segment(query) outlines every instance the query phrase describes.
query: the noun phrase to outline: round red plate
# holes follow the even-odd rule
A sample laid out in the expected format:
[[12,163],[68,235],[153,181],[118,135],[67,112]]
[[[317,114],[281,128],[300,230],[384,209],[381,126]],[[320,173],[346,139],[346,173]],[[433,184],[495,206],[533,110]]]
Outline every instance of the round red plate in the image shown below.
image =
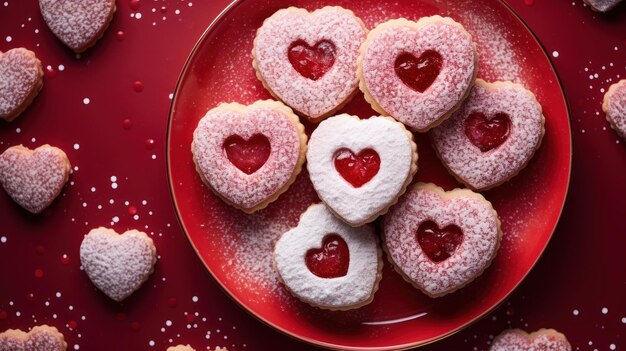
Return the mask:
[[[520,283],[536,262],[549,240],[560,216],[568,187],[571,161],[571,142],[567,109],[559,82],[546,54],[530,31],[507,6],[496,0],[425,1],[405,0],[382,2],[375,0],[312,1],[298,0],[257,1],[241,0],[232,4],[206,31],[191,54],[181,76],[176,90],[169,123],[168,166],[171,188],[180,221],[198,255],[215,278],[230,295],[252,314],[285,333],[322,346],[345,349],[361,348],[392,349],[421,345],[449,335],[479,318],[502,301]],[[536,94],[546,116],[546,133],[541,147],[526,169],[511,181],[483,194],[493,203],[501,218],[504,234],[500,251],[489,269],[468,287],[442,298],[430,299],[410,286],[386,264],[380,288],[371,304],[355,311],[331,312],[313,308],[292,297],[279,283],[271,261],[273,245],[280,234],[297,224],[298,216],[311,204],[319,201],[305,171],[287,193],[266,209],[252,215],[247,215],[223,203],[203,184],[195,169],[190,149],[192,134],[200,118],[210,109],[222,102],[251,103],[256,100],[272,98],[256,78],[251,63],[252,42],[257,29],[267,17],[280,8],[295,6],[312,10],[327,5],[338,5],[353,10],[370,28],[388,19],[402,17],[414,20],[434,14],[449,16],[462,23],[473,36],[478,46],[480,65],[478,77],[488,80],[512,80],[522,83]],[[448,189],[459,186],[436,158],[426,135],[416,135],[419,151],[419,170],[415,180],[433,182]],[[341,111],[365,117],[375,114],[360,94]],[[308,133],[315,127],[307,124]]]

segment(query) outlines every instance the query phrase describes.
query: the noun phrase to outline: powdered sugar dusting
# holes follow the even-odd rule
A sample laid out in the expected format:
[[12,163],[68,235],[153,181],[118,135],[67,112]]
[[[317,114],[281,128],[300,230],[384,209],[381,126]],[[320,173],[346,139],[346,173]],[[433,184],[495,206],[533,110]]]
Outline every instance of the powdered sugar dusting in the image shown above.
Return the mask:
[[65,351],[67,346],[63,335],[54,327],[50,327],[46,325],[36,326],[27,333],[20,330],[8,330],[0,334],[0,350],[15,351],[22,351],[40,350],[51,351]]
[[[460,109],[447,120],[431,132],[434,144],[440,157],[449,170],[458,178],[473,189],[484,190],[498,185],[506,181],[518,173],[529,161],[540,144],[544,132],[542,110],[532,93],[519,85],[499,82],[491,84],[478,79],[476,84]],[[491,119],[498,113],[505,113],[510,121],[509,135],[503,143],[494,149],[484,152],[479,148],[471,143],[465,132],[466,119],[472,114],[477,112],[484,114],[485,118]]]
[[606,12],[610,10],[623,0],[584,0],[593,10],[601,12]]
[[[460,25],[449,18],[434,16],[420,19],[417,23],[404,20],[392,20],[380,25],[369,34],[360,57],[359,73],[362,77],[361,88],[370,102],[378,112],[390,115],[415,130],[427,130],[458,105],[459,101],[463,98],[473,82],[476,71],[476,49],[469,34]],[[407,52],[419,58],[426,50],[434,50],[443,57],[443,64],[437,77],[430,87],[422,93],[414,90],[402,82],[395,72],[395,60],[401,54]]]
[[34,53],[23,48],[16,48],[4,53],[0,53],[0,117],[8,120],[12,120],[23,106],[29,103],[28,98],[32,98],[41,87],[43,74],[41,63],[37,58]]
[[107,27],[116,8],[115,4],[115,0],[93,0],[71,1],[45,0],[39,0],[40,9],[44,19],[51,31],[64,43],[75,51],[79,52],[83,51],[99,38]]
[[156,262],[156,249],[151,239],[145,233],[135,230],[131,230],[119,235],[111,229],[101,227],[92,230],[86,235],[80,247],[80,258],[81,264],[92,282],[104,293],[115,301],[121,301],[130,295],[142,285],[153,271],[153,267]]
[[[285,233],[277,243],[274,254],[277,270],[288,289],[295,295],[304,301],[315,306],[336,309],[342,309],[358,307],[369,301],[377,287],[379,279],[379,251],[373,227],[367,225],[356,228],[347,225],[338,219],[322,204],[317,204],[308,208],[301,218],[297,227]],[[339,235],[347,244],[349,251],[349,267],[346,275],[334,278],[325,278],[319,277],[312,273],[304,262],[308,250],[321,247],[324,238],[331,233]]]
[[[358,81],[356,74],[356,61],[361,43],[365,40],[366,30],[360,20],[350,11],[337,7],[326,7],[310,13],[302,9],[290,8],[278,11],[266,20],[260,29],[254,42],[254,63],[260,77],[275,96],[299,112],[314,119],[320,118],[336,109],[350,98],[357,87]],[[330,40],[336,48],[334,65],[319,80],[313,80],[306,78],[296,71],[288,60],[287,54],[289,46],[298,40],[303,40],[312,47],[321,40]]]
[[[222,197],[241,208],[250,209],[264,202],[286,186],[300,170],[303,160],[300,156],[303,152],[301,142],[302,126],[288,108],[278,102],[261,101],[247,107],[237,104],[223,104],[209,111],[201,120],[194,134],[192,149],[195,161],[205,182]],[[248,141],[254,134],[262,134],[270,141],[271,152],[267,160],[260,169],[251,174],[244,173],[229,161],[223,149],[224,142],[229,136],[237,135]]]
[[[388,256],[398,270],[415,286],[431,296],[441,296],[456,290],[472,281],[489,265],[496,253],[501,236],[498,217],[492,206],[480,195],[467,190],[455,190],[445,194],[442,189],[430,184],[419,183],[409,190],[391,210],[384,220],[384,241]],[[449,258],[438,263],[432,262],[423,251],[417,239],[417,231],[420,224],[429,220],[434,222],[441,228],[451,224],[459,227],[463,234],[463,241]]]
[[[410,135],[403,125],[387,117],[373,117],[364,120],[345,114],[324,120],[312,134],[307,155],[307,165],[311,179],[321,199],[339,216],[351,225],[358,225],[372,221],[404,192],[407,182],[416,171],[416,147]],[[358,189],[345,180],[335,168],[334,159],[337,151],[345,148],[357,154],[363,150],[371,149],[377,152],[381,160],[380,168],[374,177]]]
[[542,329],[530,334],[518,329],[506,330],[496,337],[493,342],[490,351],[572,351],[571,346],[564,335],[552,329]]
[[606,115],[607,120],[610,122],[612,128],[622,137],[626,137],[626,79],[623,79],[611,86],[605,95],[603,105],[603,109]]
[[33,151],[20,145],[8,148],[0,156],[0,182],[4,188],[14,201],[32,213],[39,213],[51,204],[58,195],[69,178],[70,170],[70,164],[65,153],[58,148],[47,145],[41,146]]

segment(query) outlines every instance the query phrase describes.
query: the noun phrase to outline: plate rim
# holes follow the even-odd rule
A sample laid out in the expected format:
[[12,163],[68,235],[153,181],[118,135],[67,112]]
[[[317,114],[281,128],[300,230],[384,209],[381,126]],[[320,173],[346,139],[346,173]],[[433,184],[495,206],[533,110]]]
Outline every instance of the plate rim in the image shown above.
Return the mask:
[[564,195],[556,221],[548,238],[528,270],[512,289],[497,302],[474,318],[454,329],[437,337],[417,342],[379,347],[355,347],[320,341],[291,332],[269,321],[255,312],[231,292],[216,276],[210,267],[206,264],[184,225],[176,197],[172,175],[170,142],[174,110],[178,96],[179,89],[190,65],[200,46],[205,40],[208,34],[223,20],[226,15],[238,5],[249,0],[233,0],[219,12],[199,37],[187,57],[177,79],[169,109],[165,143],[166,153],[166,167],[168,187],[178,224],[199,260],[223,292],[240,307],[257,320],[279,332],[298,341],[302,341],[314,346],[319,346],[334,350],[366,350],[371,351],[404,350],[424,346],[444,339],[466,328],[475,323],[497,308],[515,292],[535,267],[544,254],[558,227],[568,198],[571,182],[573,152],[570,108],[565,90],[562,81],[546,48],[523,18],[507,3],[503,0],[494,0],[507,10],[522,26],[531,36],[547,60],[556,80],[565,109],[568,135],[569,155],[567,166],[567,176]]

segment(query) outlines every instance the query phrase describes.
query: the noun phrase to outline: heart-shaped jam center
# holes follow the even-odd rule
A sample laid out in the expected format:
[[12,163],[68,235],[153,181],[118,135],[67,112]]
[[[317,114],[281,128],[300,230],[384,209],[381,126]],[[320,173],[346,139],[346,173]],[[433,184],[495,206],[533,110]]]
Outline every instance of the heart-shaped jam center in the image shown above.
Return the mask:
[[357,189],[369,181],[378,173],[380,166],[380,159],[378,153],[371,149],[366,149],[355,155],[351,150],[343,148],[337,151],[334,160],[335,166],[340,175],[353,186]]
[[223,147],[230,162],[243,172],[249,175],[255,172],[263,166],[269,157],[271,150],[270,141],[262,134],[254,134],[249,140],[245,140],[238,135],[233,135],[227,138],[224,142]]
[[479,148],[482,152],[486,152],[500,146],[508,138],[510,131],[510,119],[508,115],[504,113],[498,113],[492,118],[488,120],[482,112],[472,112],[465,121],[465,133],[472,144]]
[[312,80],[317,80],[327,73],[334,64],[336,51],[335,45],[331,41],[325,40],[319,41],[312,47],[302,40],[299,40],[292,43],[288,50],[288,58],[295,70],[305,77]]
[[415,90],[422,93],[431,86],[439,74],[442,66],[443,60],[442,56],[436,51],[432,50],[427,50],[418,58],[410,53],[403,52],[396,58],[394,67],[397,75],[402,81],[406,85]]
[[305,261],[308,269],[317,276],[323,278],[335,278],[345,276],[348,271],[350,259],[348,246],[342,237],[336,234],[330,234],[325,237],[321,248],[308,250],[305,257]]
[[427,255],[430,260],[437,263],[448,259],[454,252],[461,243],[463,239],[463,234],[460,228],[455,225],[448,225],[442,229],[434,222],[429,220],[421,223],[418,228],[417,234],[417,238],[423,252]]

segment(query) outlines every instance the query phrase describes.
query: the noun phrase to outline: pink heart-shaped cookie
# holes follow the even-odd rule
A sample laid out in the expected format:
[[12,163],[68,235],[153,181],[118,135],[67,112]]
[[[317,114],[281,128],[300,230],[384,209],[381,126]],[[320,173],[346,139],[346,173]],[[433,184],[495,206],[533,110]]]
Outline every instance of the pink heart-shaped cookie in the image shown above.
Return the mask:
[[496,212],[488,201],[479,194],[466,189],[457,189],[447,192],[433,184],[417,183],[393,206],[384,220],[384,247],[390,260],[398,272],[410,283],[431,297],[443,296],[466,285],[482,273],[490,264],[498,249],[501,236],[500,222]]
[[145,282],[153,271],[153,267],[157,259],[156,249],[151,238],[144,233],[133,229],[120,235],[111,229],[101,227],[92,230],[85,236],[80,247],[80,258],[83,269],[96,287],[112,299],[119,302],[129,296]]
[[192,148],[193,158],[202,180],[219,196],[228,203],[249,213],[265,207],[288,189],[300,172],[304,161],[307,140],[304,128],[290,108],[279,102],[266,100],[246,106],[236,103],[222,104],[208,112],[200,121],[194,133]]
[[389,115],[416,131],[426,131],[445,120],[468,94],[476,75],[478,66],[476,49],[470,34],[458,23],[449,18],[434,16],[421,18],[417,23],[399,18],[379,25],[371,31],[362,47],[358,62],[359,86],[372,108],[383,115]]
[[544,120],[541,107],[532,93],[518,84],[507,82],[488,83],[478,79],[469,96],[460,109],[449,119],[433,130],[431,134],[436,151],[446,167],[460,181],[475,190],[485,190],[504,183],[523,169],[539,147],[544,133]]
[[384,214],[405,190],[417,170],[417,147],[413,141],[412,134],[400,123],[388,117],[373,117],[362,120],[355,116],[344,114],[331,117],[321,123],[312,134],[309,142],[307,154],[307,166],[312,183],[321,200],[339,217],[352,226],[358,226],[375,220],[379,215]]
[[493,341],[490,351],[572,351],[571,346],[564,335],[553,329],[541,329],[535,332],[529,334],[522,330],[518,329],[510,329],[504,331],[496,337]]
[[623,79],[618,82],[611,85],[605,95],[603,101],[603,110],[611,126],[622,138],[626,138],[626,79]]
[[40,91],[43,85],[43,73],[42,66],[40,61],[33,52],[23,48],[16,48],[4,53],[0,52],[0,118],[11,121],[27,108]]
[[69,178],[70,170],[70,163],[66,155],[61,149],[47,145],[41,146],[34,150],[19,145],[8,148],[0,156],[0,182],[11,198],[17,203],[32,213],[39,213],[49,206],[58,195]]
[[276,244],[274,255],[275,266],[282,280],[290,292],[299,299],[316,307],[334,310],[344,310],[358,308],[371,302],[381,277],[383,265],[376,235],[372,226],[351,227],[335,217],[324,204],[314,204],[303,213],[297,226],[282,235]]
[[606,12],[612,9],[613,8],[623,0],[583,0],[595,11],[602,12]]
[[65,351],[67,347],[64,337],[55,327],[51,327],[46,325],[36,326],[27,333],[21,330],[16,330],[10,329],[0,334],[0,350],[5,351]]
[[348,102],[357,90],[358,82],[356,62],[360,45],[365,39],[367,31],[361,20],[350,11],[339,7],[325,7],[310,13],[305,10],[292,7],[280,10],[265,20],[254,41],[253,56],[253,64],[259,78],[272,95],[312,121],[319,121],[336,111]]
[[80,53],[93,46],[98,39],[100,39],[106,30],[116,10],[115,0],[83,0],[79,1],[67,0],[39,0],[40,9],[43,17],[46,23],[51,30],[61,41],[75,52]]

